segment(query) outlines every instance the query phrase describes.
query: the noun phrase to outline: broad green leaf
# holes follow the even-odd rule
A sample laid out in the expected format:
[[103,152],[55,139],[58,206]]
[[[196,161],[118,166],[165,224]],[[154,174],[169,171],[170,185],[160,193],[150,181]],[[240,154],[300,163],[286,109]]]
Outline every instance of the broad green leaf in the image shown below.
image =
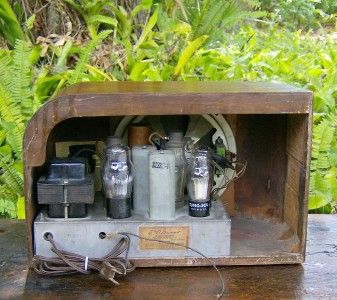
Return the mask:
[[16,16],[8,2],[8,0],[1,0],[0,3],[0,32],[6,39],[10,44],[13,48],[15,44],[15,43],[17,39],[21,40],[25,40],[25,35]]
[[34,45],[32,48],[32,49],[31,53],[30,58],[29,60],[31,65],[35,65],[38,61],[40,58],[41,53],[42,49],[40,45]]
[[146,39],[151,32],[154,26],[156,25],[158,17],[158,6],[156,6],[156,8],[149,20],[145,26],[140,37],[139,38],[137,42],[134,46],[134,50],[137,50]]
[[174,75],[179,75],[183,70],[188,61],[191,57],[204,43],[207,40],[208,36],[206,35],[202,36],[201,36],[193,41],[189,43],[188,43],[187,47],[183,50],[180,56],[177,64],[175,68]]
[[22,195],[22,197],[18,197],[17,204],[17,217],[20,221],[21,220],[25,219],[25,199]]
[[330,202],[331,202],[331,198],[329,197],[327,197],[326,193],[324,193],[317,191],[314,195],[310,194],[309,196],[308,209],[311,210],[322,207],[326,205]]
[[133,67],[129,76],[129,79],[134,81],[138,81],[146,79],[144,78],[146,77],[142,74],[144,70],[148,67],[149,63],[145,62],[136,62]]
[[146,78],[146,80],[155,81],[162,81],[162,78],[161,78],[159,70],[155,68],[152,67],[148,69],[143,72],[143,74]]
[[67,60],[70,53],[72,49],[73,44],[72,40],[68,40],[63,47],[61,52],[58,58],[55,66],[54,69],[56,73],[59,73],[65,70],[66,68]]
[[185,35],[189,34],[191,31],[191,25],[185,22],[180,21],[180,22],[175,23],[172,27],[171,30],[174,32]]
[[98,24],[102,23],[110,25],[114,27],[116,27],[118,25],[118,21],[114,18],[108,16],[100,15],[95,15],[91,16],[86,20],[90,23]]
[[143,10],[147,10],[151,8],[153,3],[153,0],[141,0],[139,4],[136,6],[134,8],[131,12],[131,17],[134,18],[137,14]]
[[97,68],[88,64],[86,66],[88,70],[89,73],[92,74],[97,81],[102,81],[106,80],[111,81],[116,81],[117,79],[111,74],[105,73],[104,71]]

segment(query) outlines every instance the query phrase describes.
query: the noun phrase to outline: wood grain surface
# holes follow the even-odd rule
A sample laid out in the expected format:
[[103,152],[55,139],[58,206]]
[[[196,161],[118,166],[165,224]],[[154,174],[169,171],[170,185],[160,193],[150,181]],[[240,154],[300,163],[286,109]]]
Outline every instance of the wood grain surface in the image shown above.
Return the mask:
[[201,82],[111,82],[107,83],[84,83],[75,85],[66,89],[57,97],[49,101],[39,109],[28,124],[24,140],[24,155],[26,163],[30,166],[38,166],[44,163],[46,142],[51,130],[60,122],[70,118],[81,117],[138,115],[192,114],[209,114],[213,113],[234,114],[293,114],[310,113],[312,108],[312,93],[308,91],[282,84],[271,83]]
[[[24,222],[0,220],[0,299],[215,299],[215,295],[220,291],[220,285],[216,274],[210,267],[158,268],[139,268],[125,277],[120,279],[120,286],[114,286],[100,277],[96,274],[61,277],[41,277],[28,268],[25,241]],[[224,299],[337,299],[336,287],[337,269],[337,217],[333,215],[309,215],[307,258],[305,263],[296,265],[223,267],[220,269],[225,281],[226,290]]]
[[[108,83],[83,83],[72,86],[64,90],[56,97],[45,104],[38,110],[29,123],[25,132],[23,152],[24,160],[24,187],[25,191],[28,252],[30,259],[33,254],[33,221],[37,212],[36,181],[43,171],[44,165],[55,154],[54,144],[58,141],[89,139],[100,140],[111,134],[121,116],[136,115],[154,115],[229,114],[235,116],[236,132],[238,139],[238,153],[249,162],[246,176],[233,187],[231,205],[235,210],[236,204],[241,215],[249,218],[262,217],[272,220],[285,221],[291,225],[294,233],[299,235],[301,241],[297,250],[284,257],[275,257],[268,255],[262,259],[250,256],[244,257],[231,257],[228,264],[298,263],[303,260],[305,247],[307,202],[312,120],[312,92],[283,84],[271,83],[229,82],[110,82]],[[301,184],[295,188],[296,193],[289,193],[287,178],[291,178],[301,173]],[[301,168],[295,173],[295,163],[287,168],[288,157],[300,160]],[[284,199],[293,206],[286,208]],[[176,260],[176,265],[183,264]]]

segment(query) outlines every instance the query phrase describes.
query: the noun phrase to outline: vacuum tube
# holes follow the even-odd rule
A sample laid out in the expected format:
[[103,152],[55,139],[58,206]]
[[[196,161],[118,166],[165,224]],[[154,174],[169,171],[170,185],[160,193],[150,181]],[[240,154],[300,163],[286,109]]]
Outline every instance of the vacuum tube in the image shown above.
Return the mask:
[[192,152],[190,160],[190,170],[188,178],[188,182],[187,186],[189,199],[189,215],[195,217],[204,217],[209,216],[210,212],[210,198],[212,186],[213,178],[213,169],[210,163],[209,153],[207,148],[197,148]]
[[109,217],[116,219],[128,218],[131,214],[131,201],[132,183],[133,179],[130,166],[129,157],[129,148],[122,145],[120,139],[111,136],[107,141],[107,145],[105,159],[102,170],[102,177],[103,187],[106,199],[107,207],[107,213]]

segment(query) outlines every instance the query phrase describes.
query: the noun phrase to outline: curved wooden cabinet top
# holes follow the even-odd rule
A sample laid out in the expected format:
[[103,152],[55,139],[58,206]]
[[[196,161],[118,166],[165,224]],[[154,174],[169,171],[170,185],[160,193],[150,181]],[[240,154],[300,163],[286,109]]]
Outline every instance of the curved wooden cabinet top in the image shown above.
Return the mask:
[[106,82],[104,83],[83,83],[72,86],[62,91],[58,96],[44,104],[36,113],[27,126],[24,139],[24,159],[26,167],[32,167],[42,165],[45,160],[46,143],[51,130],[60,122],[70,118],[79,117],[110,116],[139,115],[192,114],[220,113],[225,114],[310,114],[312,109],[312,92],[283,84],[269,83],[227,82]]

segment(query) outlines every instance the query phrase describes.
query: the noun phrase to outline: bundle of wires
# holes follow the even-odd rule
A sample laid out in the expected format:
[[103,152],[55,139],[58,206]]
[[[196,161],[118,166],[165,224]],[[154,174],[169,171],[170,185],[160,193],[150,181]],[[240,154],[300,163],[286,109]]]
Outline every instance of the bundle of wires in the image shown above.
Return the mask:
[[51,251],[55,253],[56,257],[33,256],[33,268],[38,274],[52,276],[66,275],[78,273],[85,274],[90,274],[92,270],[98,271],[102,277],[112,282],[117,285],[120,283],[116,281],[115,276],[124,276],[135,269],[134,263],[128,259],[130,244],[130,236],[145,240],[158,242],[177,246],[185,248],[194,252],[206,259],[213,267],[217,273],[221,282],[221,292],[217,295],[217,299],[219,299],[224,295],[225,289],[224,281],[221,273],[212,260],[199,251],[188,246],[173,242],[143,237],[133,233],[127,232],[115,233],[115,237],[120,236],[120,239],[110,252],[105,256],[101,258],[91,258],[62,250],[57,247],[52,234],[50,233],[45,234],[45,238],[51,245]]

